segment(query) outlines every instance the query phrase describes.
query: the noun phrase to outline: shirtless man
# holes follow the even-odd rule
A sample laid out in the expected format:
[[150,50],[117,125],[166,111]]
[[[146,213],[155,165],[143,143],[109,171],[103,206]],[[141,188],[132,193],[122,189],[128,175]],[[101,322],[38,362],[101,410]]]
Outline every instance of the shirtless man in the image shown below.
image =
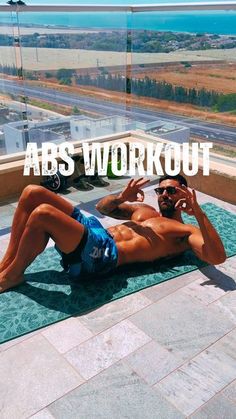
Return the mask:
[[[96,207],[100,213],[128,221],[109,228],[106,231],[95,217],[85,217],[78,208],[74,208],[69,202],[42,187],[34,185],[27,186],[21,196],[14,217],[9,245],[5,255],[0,265],[0,293],[21,283],[24,279],[23,274],[25,270],[32,262],[45,248],[50,237],[55,241],[57,249],[61,255],[64,268],[72,275],[105,273],[111,271],[120,265],[136,262],[147,261],[152,261],[159,258],[175,256],[190,248],[201,259],[211,264],[223,263],[226,258],[224,247],[217,232],[197,203],[195,191],[188,190],[186,181],[181,175],[173,177],[167,176],[160,179],[159,186],[154,190],[157,194],[160,213],[153,207],[142,203],[144,199],[144,193],[142,189],[149,181],[144,179],[130,180],[125,189],[118,195],[109,195],[100,200]],[[194,215],[198,222],[199,228],[188,224],[184,224],[181,216],[182,212]],[[127,201],[136,203],[131,205]]]

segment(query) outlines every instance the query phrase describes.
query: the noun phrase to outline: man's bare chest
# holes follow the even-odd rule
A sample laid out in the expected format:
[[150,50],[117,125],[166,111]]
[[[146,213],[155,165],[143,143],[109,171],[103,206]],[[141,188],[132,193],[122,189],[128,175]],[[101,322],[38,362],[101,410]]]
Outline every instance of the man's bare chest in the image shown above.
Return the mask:
[[157,236],[161,236],[164,238],[172,238],[181,239],[189,235],[190,233],[188,226],[178,221],[169,219],[164,217],[161,217],[157,218],[152,218],[147,220],[140,223],[143,228],[148,228],[152,230]]

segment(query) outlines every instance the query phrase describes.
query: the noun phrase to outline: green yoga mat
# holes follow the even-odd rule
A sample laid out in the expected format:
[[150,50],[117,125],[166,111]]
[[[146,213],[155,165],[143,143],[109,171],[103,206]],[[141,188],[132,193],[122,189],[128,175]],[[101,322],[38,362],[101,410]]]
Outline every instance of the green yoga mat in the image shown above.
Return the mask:
[[[184,274],[207,265],[196,258],[192,252],[188,251],[180,257],[166,261],[161,260],[150,263],[146,263],[131,265],[120,268],[113,274],[104,278],[85,280],[81,278],[75,282],[71,282],[68,277],[62,270],[58,253],[53,248],[49,248],[35,260],[33,264],[27,269],[26,282],[13,290],[0,295],[0,343],[7,341],[69,317],[90,311],[106,303],[151,286]],[[236,241],[232,233],[236,231],[236,216],[231,213],[212,204],[208,203],[202,206],[211,221],[217,229],[223,241],[228,257],[236,254]],[[185,216],[185,222],[196,224],[195,218]]]

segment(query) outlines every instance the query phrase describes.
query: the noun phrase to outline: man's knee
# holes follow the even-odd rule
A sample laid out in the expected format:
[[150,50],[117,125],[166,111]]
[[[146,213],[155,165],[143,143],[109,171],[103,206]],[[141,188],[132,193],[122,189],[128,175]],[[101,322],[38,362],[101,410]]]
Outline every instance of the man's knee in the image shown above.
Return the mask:
[[19,203],[24,206],[25,209],[31,211],[38,206],[40,202],[43,202],[43,198],[45,194],[46,189],[44,187],[37,185],[29,185],[24,188],[24,189],[21,195]]
[[55,211],[55,208],[52,206],[48,204],[41,204],[35,208],[32,212],[30,216],[27,224],[37,228],[43,225],[44,224],[50,223]]

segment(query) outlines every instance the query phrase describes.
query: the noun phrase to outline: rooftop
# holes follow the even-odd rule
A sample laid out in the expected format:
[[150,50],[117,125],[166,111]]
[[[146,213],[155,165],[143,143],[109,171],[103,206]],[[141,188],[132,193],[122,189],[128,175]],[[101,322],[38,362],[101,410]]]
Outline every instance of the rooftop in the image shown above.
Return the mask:
[[[107,304],[86,314],[66,320],[0,345],[1,369],[1,418],[7,418],[107,418],[177,418],[234,417],[235,411],[236,373],[235,365],[236,323],[235,301],[236,255],[221,265],[207,267],[143,290]],[[127,178],[109,180],[109,186],[84,192],[71,188],[64,198],[75,204],[79,204],[86,213],[94,213],[95,202],[106,194],[120,191],[127,182]],[[9,201],[1,205],[0,243],[2,256],[8,241],[8,231],[17,202]],[[236,207],[198,192],[199,203],[212,202],[236,214]],[[151,179],[151,185],[145,188],[145,202],[155,205],[154,190],[155,179]],[[105,217],[101,221],[107,226],[118,221]]]
[[[199,150],[198,161],[199,173],[188,178],[190,186],[195,188],[199,204],[210,202],[236,215],[235,176],[235,106],[229,98],[235,94],[236,80],[232,75],[236,69],[235,9],[236,1],[183,2],[179,4],[171,3],[139,5],[56,5],[0,5],[1,68],[0,87],[0,150],[0,187],[0,260],[4,254],[9,240],[10,228],[20,192],[28,183],[40,183],[40,176],[23,176],[26,145],[29,139],[41,146],[42,141],[63,141],[73,138],[76,156],[81,154],[81,141],[138,143],[142,145],[163,143],[168,149],[170,140],[178,144],[210,141],[215,145],[210,155],[210,176],[203,176],[203,152]],[[235,418],[236,406],[236,297],[236,255],[220,265],[205,267],[109,302],[81,315],[75,316],[0,344],[0,419],[111,419],[182,419],[226,419]],[[100,215],[95,208],[96,202],[107,194],[120,192],[130,179],[126,176],[110,180],[107,186],[84,191],[72,186],[61,195],[74,205],[79,205],[85,214],[98,216],[105,228],[120,222]],[[154,175],[145,190],[145,203],[156,206],[155,187],[158,179]],[[0,333],[8,331],[9,318],[1,307]],[[54,292],[50,290],[48,297],[40,300],[42,309],[46,308]],[[23,296],[21,292],[14,292],[17,301],[11,313],[19,312],[18,297]],[[23,328],[16,313],[12,325]],[[40,16],[45,13],[50,20],[40,24]],[[35,314],[28,311],[25,317],[28,323]],[[75,295],[66,281],[71,302]],[[230,240],[234,240],[232,226],[229,222]],[[218,101],[217,96],[226,100],[223,104]],[[108,296],[112,294],[109,280]],[[146,154],[143,166],[147,169]],[[93,12],[99,12],[93,21]],[[53,247],[51,239],[47,247]]]

